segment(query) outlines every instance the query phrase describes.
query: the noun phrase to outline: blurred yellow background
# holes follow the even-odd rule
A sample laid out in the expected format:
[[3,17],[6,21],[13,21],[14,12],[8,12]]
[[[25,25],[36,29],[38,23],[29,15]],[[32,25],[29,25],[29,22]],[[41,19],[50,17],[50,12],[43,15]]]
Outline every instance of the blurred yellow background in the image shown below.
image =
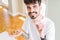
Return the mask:
[[[10,14],[9,13],[7,7],[5,7],[2,5],[0,5],[0,33],[1,33],[5,31],[7,31],[10,35],[10,33],[14,33],[14,30],[18,29],[22,30],[22,26],[26,17],[27,16],[19,15],[13,16]],[[15,39],[20,40],[26,40],[23,36],[19,36]]]

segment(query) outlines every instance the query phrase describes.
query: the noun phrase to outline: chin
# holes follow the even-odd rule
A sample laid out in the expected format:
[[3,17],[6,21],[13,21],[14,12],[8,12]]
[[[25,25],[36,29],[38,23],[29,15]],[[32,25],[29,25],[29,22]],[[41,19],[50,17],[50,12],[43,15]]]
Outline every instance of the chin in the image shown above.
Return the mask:
[[35,19],[37,17],[31,17],[31,19]]

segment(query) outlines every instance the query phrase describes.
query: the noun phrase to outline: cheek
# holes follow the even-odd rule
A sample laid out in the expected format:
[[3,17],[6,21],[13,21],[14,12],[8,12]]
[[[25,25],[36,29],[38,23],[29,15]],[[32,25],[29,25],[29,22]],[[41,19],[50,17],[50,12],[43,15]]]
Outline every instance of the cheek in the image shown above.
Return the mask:
[[30,14],[27,15],[30,16]]
[[28,10],[27,8],[27,12],[30,12],[29,8]]
[[36,10],[34,11],[37,11],[38,12],[40,8],[38,7],[34,9]]

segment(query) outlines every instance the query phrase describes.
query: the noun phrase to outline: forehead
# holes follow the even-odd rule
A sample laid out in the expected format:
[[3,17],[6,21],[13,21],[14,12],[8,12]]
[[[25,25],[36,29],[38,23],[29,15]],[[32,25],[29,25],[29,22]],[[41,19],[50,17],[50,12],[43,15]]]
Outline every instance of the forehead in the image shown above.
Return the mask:
[[26,4],[26,6],[39,6],[39,3],[37,2],[35,3]]

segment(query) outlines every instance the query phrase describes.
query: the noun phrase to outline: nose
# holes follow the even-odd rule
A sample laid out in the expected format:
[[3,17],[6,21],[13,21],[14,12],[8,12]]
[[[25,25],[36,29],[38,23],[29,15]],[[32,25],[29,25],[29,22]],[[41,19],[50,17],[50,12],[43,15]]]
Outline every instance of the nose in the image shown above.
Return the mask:
[[32,8],[31,7],[30,12],[33,12],[35,10]]

